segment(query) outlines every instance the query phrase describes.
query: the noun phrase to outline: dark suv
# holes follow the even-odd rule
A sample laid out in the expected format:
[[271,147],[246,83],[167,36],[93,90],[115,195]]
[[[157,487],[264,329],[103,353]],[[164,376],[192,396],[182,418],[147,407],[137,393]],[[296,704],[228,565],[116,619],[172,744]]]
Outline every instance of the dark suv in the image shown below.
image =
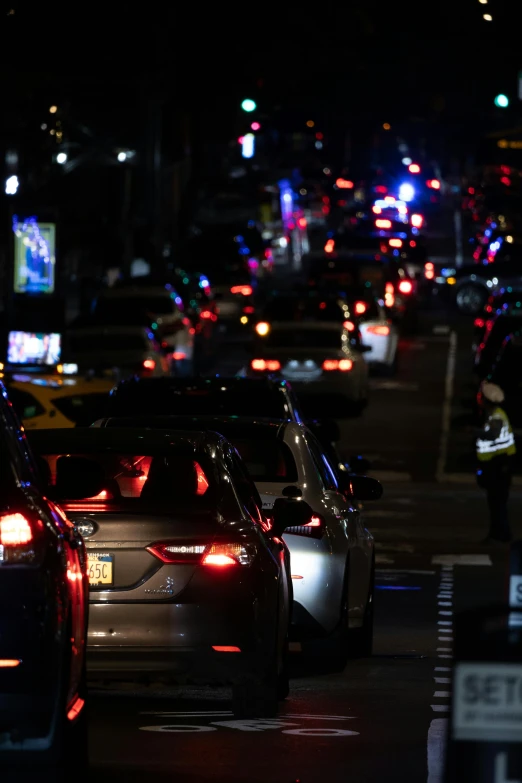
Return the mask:
[[85,673],[85,652],[88,610],[88,582],[83,541],[60,508],[41,494],[39,470],[28,448],[24,432],[15,415],[4,386],[0,382],[0,618],[0,758],[1,780],[25,780],[30,767],[41,781],[57,783],[73,776],[76,781],[87,771],[87,731]]

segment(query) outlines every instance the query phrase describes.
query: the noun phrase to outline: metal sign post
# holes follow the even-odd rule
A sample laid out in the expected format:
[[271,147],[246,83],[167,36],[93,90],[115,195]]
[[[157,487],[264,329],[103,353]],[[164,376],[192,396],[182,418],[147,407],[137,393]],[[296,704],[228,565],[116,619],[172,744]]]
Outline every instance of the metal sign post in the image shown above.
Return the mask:
[[455,633],[455,660],[451,714],[446,763],[446,783],[522,783],[522,613],[507,606],[501,606],[469,611],[456,618]]

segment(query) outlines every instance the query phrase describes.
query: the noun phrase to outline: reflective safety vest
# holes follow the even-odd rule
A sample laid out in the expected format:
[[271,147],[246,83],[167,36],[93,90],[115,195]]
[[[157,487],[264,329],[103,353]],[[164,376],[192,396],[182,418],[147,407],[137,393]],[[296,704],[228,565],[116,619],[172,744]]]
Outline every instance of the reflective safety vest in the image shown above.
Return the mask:
[[487,433],[490,424],[495,420],[501,420],[502,426],[499,436],[493,440],[489,440],[477,438],[476,447],[477,457],[480,462],[490,461],[495,457],[504,455],[511,456],[516,453],[515,441],[514,436],[508,416],[502,408],[497,407],[488,418],[484,428]]

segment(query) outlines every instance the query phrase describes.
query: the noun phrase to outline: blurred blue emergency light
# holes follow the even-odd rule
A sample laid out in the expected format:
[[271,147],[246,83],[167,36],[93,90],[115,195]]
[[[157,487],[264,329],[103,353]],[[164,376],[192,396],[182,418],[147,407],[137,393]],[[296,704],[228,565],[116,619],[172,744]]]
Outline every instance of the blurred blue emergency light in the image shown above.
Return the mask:
[[413,187],[410,183],[403,183],[399,189],[399,198],[401,201],[408,202],[412,201],[415,195],[415,191]]

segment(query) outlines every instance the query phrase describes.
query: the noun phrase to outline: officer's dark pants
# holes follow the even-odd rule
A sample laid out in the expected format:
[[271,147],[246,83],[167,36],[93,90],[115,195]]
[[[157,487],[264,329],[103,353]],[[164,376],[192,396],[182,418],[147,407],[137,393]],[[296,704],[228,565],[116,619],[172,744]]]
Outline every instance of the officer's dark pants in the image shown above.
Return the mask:
[[493,463],[485,471],[485,486],[490,517],[490,527],[488,537],[501,541],[507,541],[511,540],[511,532],[508,517],[508,510],[507,506],[508,502],[511,483],[511,472],[505,463],[496,467]]

